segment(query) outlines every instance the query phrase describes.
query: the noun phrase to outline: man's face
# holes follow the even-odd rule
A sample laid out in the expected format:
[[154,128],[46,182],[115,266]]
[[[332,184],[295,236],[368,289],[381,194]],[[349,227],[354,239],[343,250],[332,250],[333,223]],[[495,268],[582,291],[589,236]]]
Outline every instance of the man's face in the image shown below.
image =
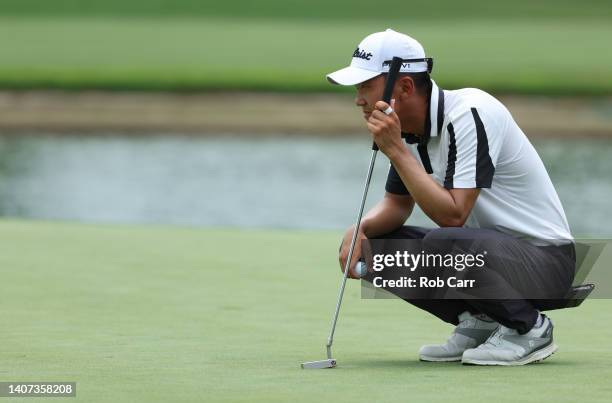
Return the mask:
[[382,99],[384,90],[385,80],[383,74],[362,83],[355,85],[357,92],[355,100],[355,104],[362,109],[365,119],[367,120],[374,109],[376,102]]

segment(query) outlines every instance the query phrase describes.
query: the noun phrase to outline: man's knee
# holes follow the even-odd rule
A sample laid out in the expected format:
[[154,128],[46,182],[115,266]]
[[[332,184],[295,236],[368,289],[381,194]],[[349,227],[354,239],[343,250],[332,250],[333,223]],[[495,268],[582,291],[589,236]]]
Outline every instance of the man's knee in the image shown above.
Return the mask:
[[482,229],[459,227],[444,227],[435,229],[427,233],[423,240],[423,246],[424,250],[432,252],[436,251],[454,254],[459,253],[479,253],[487,249],[494,249],[501,239],[498,232],[490,230]]
[[465,228],[459,227],[443,227],[441,228],[433,229],[425,235],[424,239],[425,241],[436,240],[449,240],[458,239],[464,236]]
[[411,226],[402,226],[396,230],[378,237],[376,238],[383,239],[423,239],[426,235],[431,229],[421,227]]

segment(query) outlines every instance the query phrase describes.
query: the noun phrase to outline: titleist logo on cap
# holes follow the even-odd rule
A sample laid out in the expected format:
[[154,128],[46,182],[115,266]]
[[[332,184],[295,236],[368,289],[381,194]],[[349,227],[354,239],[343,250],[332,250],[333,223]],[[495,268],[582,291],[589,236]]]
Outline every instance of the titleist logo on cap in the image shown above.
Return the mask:
[[358,58],[368,60],[370,60],[373,55],[369,51],[367,54],[364,50],[360,50],[359,47],[357,47],[353,54],[353,58]]

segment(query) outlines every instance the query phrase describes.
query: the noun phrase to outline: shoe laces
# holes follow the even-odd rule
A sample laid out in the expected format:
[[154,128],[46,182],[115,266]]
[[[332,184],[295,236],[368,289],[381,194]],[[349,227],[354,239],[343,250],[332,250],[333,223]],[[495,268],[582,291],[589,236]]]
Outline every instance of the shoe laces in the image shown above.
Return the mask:
[[459,323],[457,327],[462,328],[471,328],[475,326],[476,322],[475,318],[471,317],[471,318],[465,320]]
[[484,344],[489,344],[495,346],[499,346],[501,343],[504,335],[508,335],[517,333],[515,329],[508,328],[502,325],[499,325],[499,326],[489,337]]

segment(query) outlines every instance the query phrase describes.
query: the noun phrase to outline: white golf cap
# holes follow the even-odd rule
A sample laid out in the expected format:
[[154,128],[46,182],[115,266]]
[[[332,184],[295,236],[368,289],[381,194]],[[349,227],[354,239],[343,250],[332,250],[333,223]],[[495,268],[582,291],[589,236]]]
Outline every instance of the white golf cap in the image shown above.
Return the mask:
[[355,85],[368,80],[389,71],[390,61],[396,56],[406,60],[415,59],[420,60],[403,62],[399,72],[425,72],[429,70],[428,62],[422,59],[426,58],[424,49],[418,41],[407,35],[389,29],[382,32],[377,32],[369,35],[361,41],[352,56],[350,66],[334,72],[326,76],[330,83],[344,85]]

